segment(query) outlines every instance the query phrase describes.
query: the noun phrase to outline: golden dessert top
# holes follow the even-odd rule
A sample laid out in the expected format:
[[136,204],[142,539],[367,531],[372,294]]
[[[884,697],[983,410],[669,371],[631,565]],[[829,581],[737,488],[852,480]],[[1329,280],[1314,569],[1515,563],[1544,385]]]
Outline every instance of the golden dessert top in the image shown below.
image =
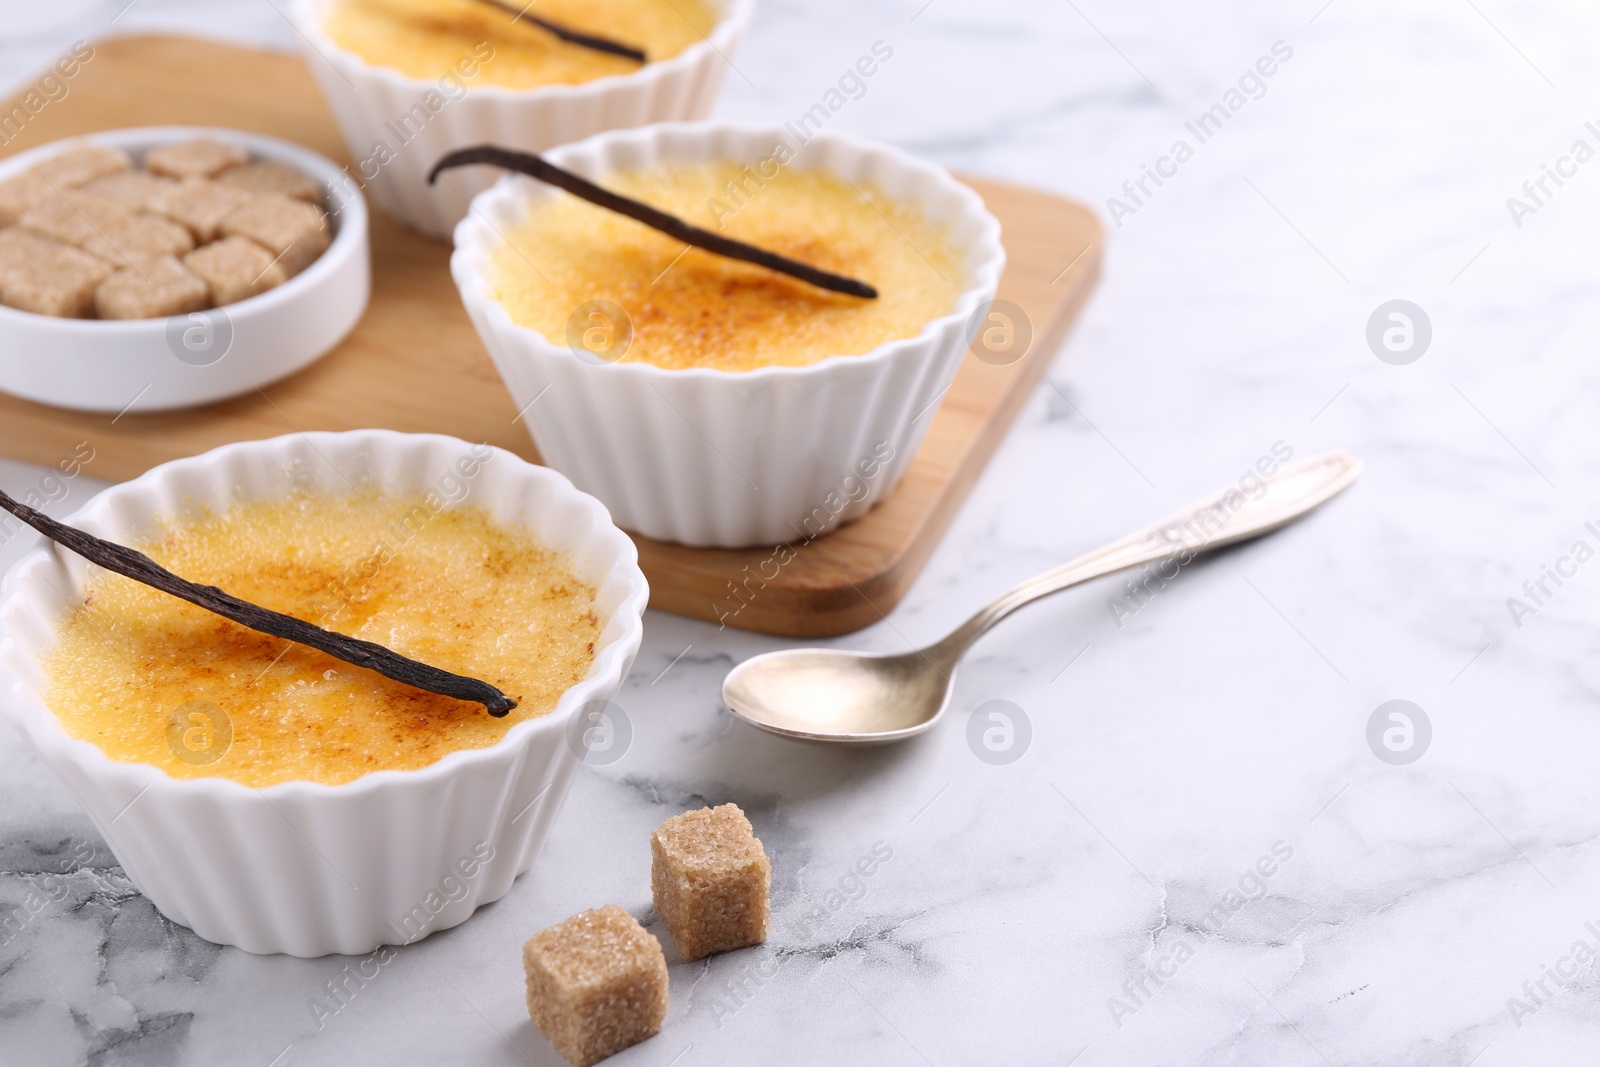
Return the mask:
[[670,369],[704,367],[738,372],[773,365],[802,366],[836,355],[863,355],[886,341],[916,336],[928,322],[949,313],[965,284],[960,262],[943,233],[916,208],[867,184],[789,165],[788,148],[780,146],[759,162],[673,163],[607,175],[600,184],[705,228],[877,287],[879,298],[870,300],[825,291],[793,278],[694,248],[651,228],[563,193],[535,200],[519,223],[504,228],[505,243],[490,254],[489,291],[516,322],[535,330],[557,345],[580,347],[600,362],[643,361]]
[[[639,70],[639,62],[567,42],[523,19],[476,0],[337,0],[323,14],[322,29],[334,43],[375,66],[395,69],[413,78],[446,81],[445,92],[486,84],[521,90],[555,84],[576,84]],[[612,39],[643,50],[651,61],[670,59],[708,35],[718,18],[706,0],[541,0],[534,13],[567,29]]]
[[366,491],[345,496],[301,493],[284,500],[250,502],[172,522],[161,539],[137,545],[160,564],[191,580],[217,585],[242,598],[497,686],[520,703],[506,718],[491,718],[480,705],[424,692],[301,646],[244,627],[138,583],[102,571],[92,574],[81,606],[63,621],[56,646],[45,656],[46,702],[71,735],[98,744],[114,761],[150,763],[179,778],[222,776],[256,787],[294,779],[338,784],[379,769],[419,769],[455,750],[491,746],[518,722],[545,714],[588,672],[599,632],[594,589],[576,578],[567,558],[538,544],[529,532],[497,524],[483,509],[431,495],[397,499]]

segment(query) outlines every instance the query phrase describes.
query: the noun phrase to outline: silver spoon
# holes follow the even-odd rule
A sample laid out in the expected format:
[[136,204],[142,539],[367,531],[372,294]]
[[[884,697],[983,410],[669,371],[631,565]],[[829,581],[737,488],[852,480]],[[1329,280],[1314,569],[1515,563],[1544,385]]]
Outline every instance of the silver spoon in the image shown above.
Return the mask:
[[1335,451],[1283,467],[1247,492],[1235,485],[1204,498],[1168,518],[1014,587],[940,641],[926,649],[895,655],[876,655],[833,649],[792,649],[756,656],[734,667],[723,683],[723,699],[734,715],[759,728],[793,738],[850,744],[879,744],[906,739],[932,728],[949,705],[957,664],[969,647],[990,628],[1017,609],[1049,595],[1096,578],[1187,553],[1196,554],[1263,535],[1297,519],[1349,486],[1361,474],[1362,462],[1349,452]]

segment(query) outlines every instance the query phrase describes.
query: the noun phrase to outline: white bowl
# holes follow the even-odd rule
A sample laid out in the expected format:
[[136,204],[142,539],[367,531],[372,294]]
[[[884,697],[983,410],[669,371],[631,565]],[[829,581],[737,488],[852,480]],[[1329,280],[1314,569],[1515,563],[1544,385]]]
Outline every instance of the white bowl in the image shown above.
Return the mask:
[[[474,201],[474,211],[457,226],[451,269],[467,311],[511,392],[544,461],[605,502],[619,525],[652,538],[700,546],[736,547],[807,540],[860,516],[895,489],[967,347],[970,320],[995,294],[1005,259],[999,225],[977,194],[941,169],[892,148],[828,133],[806,140],[788,167],[826,170],[918,206],[932,222],[943,227],[965,273],[965,285],[949,313],[928,323],[917,336],[885,342],[866,354],[830,357],[806,366],[768,366],[738,373],[706,368],[666,369],[644,362],[599,363],[581,358],[563,342],[516,323],[489,292],[489,256],[535,200],[558,195],[551,186],[510,174]],[[549,160],[602,183],[611,170],[644,168],[660,160],[756,160],[771,154],[775,141],[796,145],[787,129],[687,122],[606,133],[547,153]]]
[[[359,954],[454,926],[508,891],[515,876],[532,866],[581,759],[566,734],[580,707],[613,698],[639,647],[648,589],[632,541],[611,523],[605,509],[558,474],[496,448],[472,481],[468,501],[485,506],[499,522],[525,525],[548,546],[569,553],[580,576],[596,586],[603,627],[590,670],[546,716],[517,723],[492,747],[457,751],[420,770],[375,772],[339,786],[293,781],[258,789],[221,777],[179,780],[148,764],[114,762],[96,745],[70,736],[44,704],[39,655],[54,642],[57,620],[76,602],[87,564],[55,546],[42,547],[15,564],[0,588],[0,710],[21,730],[85,809],[136,886],[168,917],[210,940],[258,953]],[[236,499],[276,497],[297,486],[344,494],[353,482],[397,493],[428,492],[472,446],[450,437],[367,430],[344,433],[309,433],[230,445],[165,465],[96,496],[67,521],[108,539],[130,539],[159,531],[161,518],[198,505],[221,509]],[[469,877],[457,865],[464,859],[478,861]]]
[[[425,178],[436,161],[450,151],[485,143],[537,153],[609,129],[708,116],[754,9],[754,0],[709,0],[719,19],[708,36],[669,59],[642,65],[637,71],[581,83],[519,89],[487,84],[456,72],[456,80],[414,78],[392,68],[376,66],[335,44],[322,28],[321,15],[335,0],[293,0],[289,9],[303,53],[344,134],[359,175],[380,208],[409,227],[439,239],[448,238],[455,223],[467,213],[471,198],[494,181],[499,171],[483,165],[450,170],[430,187]],[[427,121],[407,122],[410,115],[428,115]],[[405,121],[405,140],[395,131]]]
[[148,127],[121,129],[43,145],[0,161],[0,179],[13,175],[77,142],[117,146],[137,156],[157,145],[203,136],[239,145],[256,157],[283,162],[310,176],[322,186],[333,232],[332,243],[319,259],[284,284],[259,295],[207,311],[168,318],[116,321],[57,318],[0,306],[0,391],[53,406],[96,413],[149,412],[190,407],[240,395],[300,370],[328,352],[351,331],[365,309],[370,289],[368,218],[363,197],[341,180],[344,171],[322,155],[279,139],[232,130],[195,127]]

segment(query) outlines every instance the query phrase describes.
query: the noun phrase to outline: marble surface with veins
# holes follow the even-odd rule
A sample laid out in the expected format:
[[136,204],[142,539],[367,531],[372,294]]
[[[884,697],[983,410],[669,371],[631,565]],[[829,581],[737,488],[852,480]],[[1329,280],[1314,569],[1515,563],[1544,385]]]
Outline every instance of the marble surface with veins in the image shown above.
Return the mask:
[[[1002,589],[1240,477],[1276,445],[1302,457],[1339,446],[1362,454],[1367,474],[1338,502],[1270,540],[1190,566],[1130,615],[1116,578],[1064,595],[1011,619],[976,648],[959,676],[951,720],[916,742],[861,752],[798,746],[733,723],[717,692],[732,663],[785,642],[654,612],[621,697],[635,732],[624,759],[581,773],[543,857],[506,897],[457,928],[405,949],[320,1028],[309,1005],[351,960],[260,957],[213,945],[164,920],[129,883],[73,801],[8,727],[0,727],[0,914],[43,892],[48,902],[0,943],[0,1060],[7,1064],[556,1064],[525,1014],[518,944],[536,928],[607,900],[649,919],[647,833],[685,806],[736,800],[749,812],[774,861],[775,934],[761,949],[671,965],[672,1009],[662,1035],[615,1058],[618,1067],[706,1063],[1543,1065],[1590,1062],[1600,1030],[1600,784],[1600,566],[1574,562],[1600,512],[1600,257],[1600,162],[1594,162],[1600,10],[1568,0],[1045,3],[1040,0],[763,0],[717,111],[734,119],[788,118],[803,112],[876,40],[895,54],[832,128],[887,140],[957,168],[1046,188],[1090,202],[1108,219],[1105,277],[1089,308],[902,606],[839,645],[894,651],[937,636]],[[77,37],[174,27],[288,48],[292,34],[271,0],[68,0],[8,9],[0,70],[15,85]],[[1431,744],[1416,762],[1392,766],[1368,747],[1368,719],[1392,699],[1412,700],[1431,722]],[[1012,701],[1032,726],[1027,749],[1007,765],[981,761],[967,742],[970,714],[989,700]],[[1404,366],[1376,358],[1368,319],[1393,299],[1414,301],[1432,326],[1427,351]],[[11,464],[0,484],[26,491],[40,472]],[[91,491],[92,464],[57,508],[70,511]],[[1220,103],[1226,116],[1200,138],[1188,126]],[[875,847],[893,852],[866,877],[852,872]],[[1248,75],[1278,49],[1271,78]]]

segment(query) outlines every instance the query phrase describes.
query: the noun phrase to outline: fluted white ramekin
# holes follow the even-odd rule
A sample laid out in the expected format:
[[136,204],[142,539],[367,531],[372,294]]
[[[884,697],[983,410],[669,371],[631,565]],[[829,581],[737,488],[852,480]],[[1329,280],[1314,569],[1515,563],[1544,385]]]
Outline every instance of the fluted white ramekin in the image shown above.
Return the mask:
[[708,35],[670,59],[644,64],[636,71],[586,82],[521,89],[485,84],[482,76],[456,79],[468,86],[464,92],[443,78],[421,79],[371,63],[333,43],[322,27],[322,14],[335,0],[293,0],[290,10],[303,53],[340,126],[354,162],[352,172],[380,208],[404,224],[432,237],[447,238],[454,224],[466,214],[470,199],[493,181],[498,172],[483,165],[450,170],[431,188],[425,177],[435,162],[449,151],[484,143],[537,153],[605,130],[665,121],[703,118],[709,114],[752,13],[754,0],[709,0],[719,19]]
[[97,495],[67,521],[92,533],[123,541],[159,532],[162,519],[201,505],[220,510],[235,500],[280,497],[297,486],[339,495],[353,483],[399,494],[434,492],[451,473],[468,486],[465,502],[487,508],[498,522],[526,527],[543,543],[569,554],[580,577],[597,587],[602,630],[589,673],[547,715],[518,723],[494,746],[453,752],[421,770],[379,771],[339,786],[293,781],[256,789],[219,776],[180,780],[149,764],[114,762],[96,745],[70,736],[46,706],[39,657],[55,640],[57,623],[77,601],[87,567],[81,558],[50,545],[33,552],[13,566],[0,590],[0,709],[29,739],[45,762],[82,804],[132,881],[164,914],[209,940],[256,952],[305,956],[368,953],[380,945],[404,943],[463,922],[481,905],[494,901],[533,863],[581,760],[567,730],[581,707],[613,697],[639,648],[648,589],[632,541],[612,524],[604,508],[556,473],[494,448],[473,478],[456,466],[475,446],[446,436],[369,431],[309,433],[235,444],[166,464]]
[[549,160],[602,183],[610,170],[645,168],[660,160],[755,162],[769,156],[779,140],[797,149],[791,168],[826,170],[918,207],[945,235],[965,277],[952,311],[928,323],[917,336],[885,342],[866,354],[833,356],[807,366],[768,366],[737,373],[705,368],[666,369],[644,362],[599,363],[583,359],[565,344],[516,323],[491,294],[489,260],[532,201],[557,193],[530,178],[510,174],[475,200],[474,211],[456,227],[452,272],[469,315],[523,415],[543,460],[605,503],[620,526],[653,538],[698,546],[740,547],[805,540],[860,516],[895,488],[913,457],[938,402],[967,350],[969,321],[993,297],[1005,262],[999,225],[976,193],[940,168],[886,146],[825,133],[798,145],[789,130],[714,123],[683,123],[609,132],[547,153]]

